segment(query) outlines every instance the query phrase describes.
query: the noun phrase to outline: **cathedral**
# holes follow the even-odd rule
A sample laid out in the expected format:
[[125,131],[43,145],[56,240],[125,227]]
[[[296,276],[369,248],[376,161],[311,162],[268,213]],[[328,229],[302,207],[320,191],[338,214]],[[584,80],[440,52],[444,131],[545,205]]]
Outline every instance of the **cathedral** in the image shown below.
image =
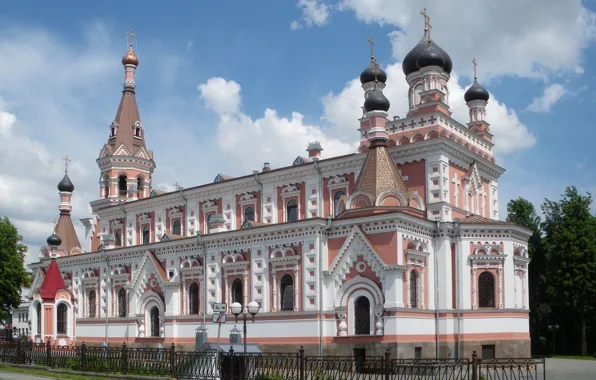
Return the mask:
[[[157,158],[147,145],[144,126],[137,106],[135,73],[140,63],[131,44],[122,60],[124,75],[122,98],[96,161],[99,168],[98,198],[91,202],[92,216],[82,220],[86,235],[79,240],[71,219],[71,197],[75,189],[67,171],[58,185],[60,216],[36,263],[30,265],[34,273],[30,296],[31,340],[59,345],[128,344],[143,347],[194,346],[196,331],[206,331],[208,343],[216,341],[218,325],[211,322],[215,304],[257,304],[260,311],[249,325],[247,341],[266,351],[295,351],[302,345],[309,355],[378,355],[388,347],[399,358],[470,357],[473,349],[488,357],[524,357],[530,355],[527,242],[532,231],[499,219],[498,179],[505,171],[494,161],[492,136],[486,113],[489,94],[476,79],[464,95],[470,116],[466,124],[451,118],[449,86],[452,59],[431,37],[428,19],[425,13],[426,26],[420,42],[404,57],[402,67],[407,82],[409,109],[406,117],[389,117],[390,103],[383,93],[388,78],[373,56],[360,76],[364,98],[359,126],[360,144],[356,153],[335,157],[324,157],[322,144],[312,141],[301,156],[285,167],[273,168],[266,162],[261,169],[240,177],[218,173],[212,182],[162,193],[151,186]],[[235,316],[230,315],[222,328],[222,344],[227,345]]]

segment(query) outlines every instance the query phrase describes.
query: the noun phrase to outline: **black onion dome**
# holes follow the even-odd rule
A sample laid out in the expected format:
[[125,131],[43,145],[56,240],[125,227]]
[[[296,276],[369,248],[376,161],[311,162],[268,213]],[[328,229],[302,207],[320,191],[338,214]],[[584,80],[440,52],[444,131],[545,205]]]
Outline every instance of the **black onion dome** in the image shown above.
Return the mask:
[[469,102],[476,100],[481,100],[488,101],[489,99],[489,94],[487,90],[485,88],[478,84],[477,80],[475,78],[473,85],[465,92],[464,97],[466,103]]
[[52,235],[47,238],[47,244],[51,246],[59,246],[62,242],[60,237],[54,233]]
[[402,70],[406,76],[424,67],[433,66],[440,66],[446,73],[450,74],[452,70],[453,64],[449,55],[433,41],[429,42],[426,33],[421,41],[407,54],[402,63]]
[[371,62],[363,72],[361,73],[360,78],[361,84],[363,84],[377,80],[382,83],[386,83],[387,77],[386,73],[383,71],[375,61],[371,61]]
[[380,88],[375,86],[372,92],[369,94],[364,103],[364,108],[366,112],[375,111],[383,111],[387,112],[389,110],[390,104],[389,100],[386,98]]
[[64,192],[73,192],[74,190],[74,186],[66,173],[63,178],[57,186],[59,191]]

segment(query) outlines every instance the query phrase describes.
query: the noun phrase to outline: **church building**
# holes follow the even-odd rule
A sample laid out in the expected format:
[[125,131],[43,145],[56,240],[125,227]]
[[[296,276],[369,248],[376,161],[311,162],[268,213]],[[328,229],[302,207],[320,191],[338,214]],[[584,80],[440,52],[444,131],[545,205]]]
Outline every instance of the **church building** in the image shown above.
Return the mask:
[[[422,40],[403,58],[403,72],[408,83],[409,111],[405,117],[390,117],[388,100],[383,93],[388,78],[373,56],[360,76],[363,92],[362,118],[354,121],[361,142],[356,153],[325,158],[320,142],[309,143],[306,155],[275,169],[266,162],[260,170],[238,177],[215,173],[213,182],[162,193],[151,186],[157,158],[147,145],[144,126],[137,106],[135,73],[140,64],[132,45],[122,60],[125,75],[121,100],[97,159],[99,184],[97,199],[91,202],[92,216],[82,220],[87,232],[79,241],[70,216],[74,186],[67,173],[58,185],[60,217],[37,262],[30,265],[35,273],[30,295],[31,339],[60,345],[95,344],[152,346],[185,345],[194,347],[196,330],[205,323],[209,343],[216,341],[217,324],[212,323],[213,305],[257,302],[260,310],[248,327],[248,341],[267,351],[293,351],[303,345],[308,355],[379,355],[387,348],[400,358],[470,357],[473,350],[497,357],[530,356],[527,243],[532,231],[499,219],[499,179],[505,170],[494,161],[492,136],[486,113],[489,94],[476,79],[464,95],[470,118],[464,123],[451,118],[449,84],[453,60],[431,37],[427,12]],[[222,344],[227,344],[234,317],[230,314],[222,329]]]

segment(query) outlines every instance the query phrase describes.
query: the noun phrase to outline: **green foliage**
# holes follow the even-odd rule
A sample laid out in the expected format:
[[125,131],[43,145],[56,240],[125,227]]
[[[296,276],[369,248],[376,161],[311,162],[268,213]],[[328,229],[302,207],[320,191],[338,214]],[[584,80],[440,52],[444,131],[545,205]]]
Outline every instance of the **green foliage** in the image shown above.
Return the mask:
[[9,309],[14,309],[19,306],[21,299],[20,291],[22,285],[30,286],[30,278],[26,271],[24,264],[24,258],[27,250],[26,246],[22,244],[22,236],[19,235],[16,228],[7,217],[0,218],[0,289],[3,289],[0,293],[0,316],[5,318]]
[[257,380],[284,380],[284,378],[280,373],[274,372],[275,373],[266,374],[262,374],[256,375],[254,379]]
[[[587,355],[586,327],[586,314],[592,310],[596,300],[596,219],[590,210],[592,199],[590,194],[584,195],[580,194],[575,187],[568,187],[559,202],[545,200],[542,207],[545,219],[542,225],[545,234],[544,243],[548,253],[548,276],[549,280],[548,293],[556,305],[561,315],[573,311],[577,319],[580,337],[580,350],[582,355]],[[557,322],[562,325],[563,320]]]

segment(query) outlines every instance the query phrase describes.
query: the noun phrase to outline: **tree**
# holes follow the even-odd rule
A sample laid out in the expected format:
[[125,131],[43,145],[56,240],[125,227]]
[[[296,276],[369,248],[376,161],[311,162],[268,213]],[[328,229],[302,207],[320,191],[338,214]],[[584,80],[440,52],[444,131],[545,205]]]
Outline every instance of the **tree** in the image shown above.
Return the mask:
[[528,252],[531,259],[529,266],[528,272],[530,319],[530,331],[534,347],[533,351],[544,353],[545,347],[540,346],[540,343],[548,333],[548,319],[551,313],[551,307],[547,291],[546,251],[544,247],[541,231],[541,219],[537,214],[534,205],[526,199],[521,197],[517,199],[509,201],[507,205],[508,214],[507,221],[512,222],[520,226],[525,227],[533,231],[528,243]]
[[548,277],[550,281],[548,291],[549,295],[557,305],[557,314],[562,315],[567,315],[571,318],[576,317],[579,323],[580,333],[580,350],[582,355],[587,355],[586,322],[586,313],[590,311],[596,299],[596,218],[591,214],[590,209],[592,199],[590,194],[585,195],[579,194],[576,188],[572,186],[567,188],[561,200],[557,202],[546,200],[542,206],[545,219],[542,225],[545,235],[544,241],[548,254]]
[[0,218],[0,290],[0,316],[5,318],[8,310],[17,308],[20,304],[21,298],[21,285],[30,286],[30,278],[25,268],[24,260],[27,248],[22,242],[22,236],[19,235],[17,229],[10,221],[7,217]]

